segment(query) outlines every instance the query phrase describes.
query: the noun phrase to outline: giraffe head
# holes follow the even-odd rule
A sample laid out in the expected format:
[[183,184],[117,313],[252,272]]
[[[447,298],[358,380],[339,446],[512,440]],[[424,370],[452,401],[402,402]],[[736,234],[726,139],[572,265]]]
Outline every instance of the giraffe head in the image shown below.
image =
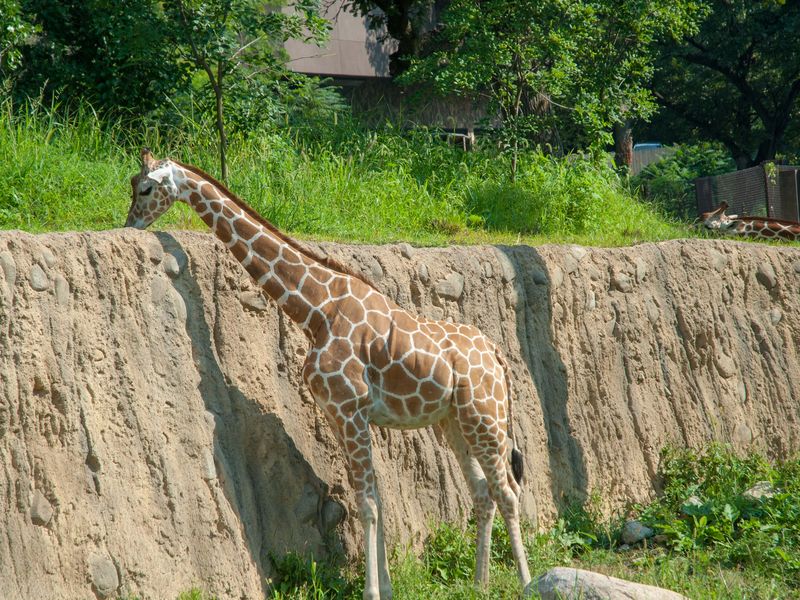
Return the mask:
[[150,225],[178,199],[178,189],[174,179],[173,162],[167,159],[159,161],[155,159],[148,148],[143,148],[141,152],[141,169],[139,173],[131,178],[132,194],[132,200],[125,226],[143,229]]
[[707,229],[725,230],[733,226],[734,222],[737,218],[737,215],[726,215],[725,212],[729,206],[724,200],[715,210],[702,213],[700,218]]

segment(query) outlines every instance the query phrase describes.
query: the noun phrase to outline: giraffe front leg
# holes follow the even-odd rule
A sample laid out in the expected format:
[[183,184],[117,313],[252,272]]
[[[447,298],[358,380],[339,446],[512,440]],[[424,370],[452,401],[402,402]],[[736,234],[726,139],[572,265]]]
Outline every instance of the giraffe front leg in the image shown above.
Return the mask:
[[388,597],[392,597],[383,545],[382,519],[380,517],[380,506],[371,454],[371,442],[368,422],[363,413],[358,412],[345,420],[344,426],[340,432],[340,438],[349,464],[351,479],[356,496],[360,518],[364,530],[365,578],[365,585],[363,593],[364,600],[382,600],[382,588],[388,587]]
[[378,500],[378,521],[377,532],[378,536],[377,543],[380,599],[382,600],[392,600],[393,594],[390,578],[384,533],[383,506],[380,500],[380,495],[376,489],[375,493]]

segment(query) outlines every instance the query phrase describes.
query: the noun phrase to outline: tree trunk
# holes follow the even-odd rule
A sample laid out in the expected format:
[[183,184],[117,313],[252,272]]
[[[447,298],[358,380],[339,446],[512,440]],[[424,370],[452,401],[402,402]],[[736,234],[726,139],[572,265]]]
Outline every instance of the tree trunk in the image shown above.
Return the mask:
[[626,169],[630,174],[633,164],[633,147],[632,128],[630,120],[627,119],[622,122],[615,123],[613,129],[613,133],[615,149],[615,163],[618,169]]

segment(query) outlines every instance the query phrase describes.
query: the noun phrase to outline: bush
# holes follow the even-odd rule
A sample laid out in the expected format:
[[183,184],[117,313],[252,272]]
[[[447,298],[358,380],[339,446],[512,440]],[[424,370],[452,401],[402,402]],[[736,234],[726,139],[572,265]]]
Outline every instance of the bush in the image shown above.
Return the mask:
[[736,166],[729,154],[722,146],[708,143],[680,146],[675,153],[647,166],[631,180],[631,185],[639,190],[644,198],[657,205],[668,214],[681,220],[692,221],[697,217],[697,208],[694,190],[694,180],[700,177],[718,175],[735,170]]

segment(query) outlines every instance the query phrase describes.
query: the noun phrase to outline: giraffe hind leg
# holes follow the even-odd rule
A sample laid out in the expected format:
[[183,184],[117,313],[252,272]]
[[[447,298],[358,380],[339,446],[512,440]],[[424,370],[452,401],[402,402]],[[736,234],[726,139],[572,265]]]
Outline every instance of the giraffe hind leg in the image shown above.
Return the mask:
[[[507,466],[507,442],[504,422],[491,415],[481,414],[472,402],[458,403],[458,423],[465,441],[472,455],[478,462],[486,478],[489,493],[496,503],[505,521],[519,578],[526,598],[532,594],[531,578],[522,539],[520,525],[519,502],[520,487]],[[485,427],[480,426],[488,423],[492,425]]]
[[441,423],[441,427],[449,444],[453,450],[466,480],[473,502],[477,528],[476,560],[474,581],[477,587],[484,589],[488,582],[492,526],[496,504],[489,493],[486,479],[482,470],[476,459],[470,455],[470,449],[464,438],[456,420],[450,417]]

